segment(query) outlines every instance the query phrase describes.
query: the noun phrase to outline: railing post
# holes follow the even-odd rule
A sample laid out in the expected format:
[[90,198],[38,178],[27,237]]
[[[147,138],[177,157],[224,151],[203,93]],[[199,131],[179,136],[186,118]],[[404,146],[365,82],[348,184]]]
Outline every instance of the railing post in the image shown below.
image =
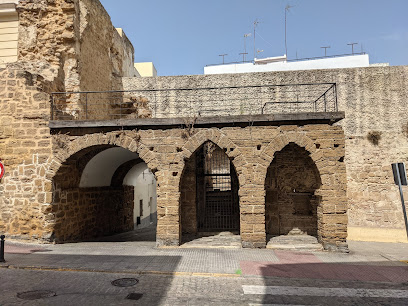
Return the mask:
[[85,93],[85,119],[88,120],[88,93]]
[[335,111],[338,112],[338,105],[337,90],[337,84],[335,84],[337,83],[333,84],[334,88],[333,91],[334,89],[335,103]]
[[5,237],[6,236],[2,235],[0,237],[1,240],[0,245],[0,262],[5,262],[4,254],[5,250]]
[[155,98],[154,107],[154,118],[157,118],[157,92],[154,93]]
[[55,95],[51,94],[51,120],[55,119],[54,118],[54,96]]

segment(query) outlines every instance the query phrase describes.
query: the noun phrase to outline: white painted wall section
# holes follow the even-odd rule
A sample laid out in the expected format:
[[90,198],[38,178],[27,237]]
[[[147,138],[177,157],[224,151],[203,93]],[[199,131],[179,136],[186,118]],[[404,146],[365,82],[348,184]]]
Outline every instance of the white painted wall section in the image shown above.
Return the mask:
[[[151,222],[155,223],[157,218],[156,215],[157,208],[157,204],[156,181],[154,176],[148,168],[146,164],[142,162],[134,166],[127,174],[124,179],[123,184],[125,185],[134,186],[134,223],[136,228],[137,218],[139,216],[141,220],[139,227],[144,227],[150,225]],[[142,211],[140,210],[141,202],[142,200]]]
[[97,187],[110,186],[112,178],[115,172],[119,166],[128,161],[138,158],[138,154],[132,152],[123,148],[111,148],[101,152],[91,159],[86,166],[82,174],[79,187]]

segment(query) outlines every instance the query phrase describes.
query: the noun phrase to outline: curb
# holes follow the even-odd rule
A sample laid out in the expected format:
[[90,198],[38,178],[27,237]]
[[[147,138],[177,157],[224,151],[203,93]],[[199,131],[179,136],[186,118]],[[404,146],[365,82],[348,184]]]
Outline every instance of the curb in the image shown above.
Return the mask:
[[121,274],[128,274],[151,275],[178,276],[193,276],[197,277],[220,278],[238,278],[242,276],[238,274],[220,273],[213,273],[191,272],[182,272],[160,271],[150,271],[138,270],[114,271],[93,269],[79,268],[73,268],[51,267],[25,266],[1,265],[0,269],[28,270],[37,271],[53,271],[76,272],[89,272],[98,273]]

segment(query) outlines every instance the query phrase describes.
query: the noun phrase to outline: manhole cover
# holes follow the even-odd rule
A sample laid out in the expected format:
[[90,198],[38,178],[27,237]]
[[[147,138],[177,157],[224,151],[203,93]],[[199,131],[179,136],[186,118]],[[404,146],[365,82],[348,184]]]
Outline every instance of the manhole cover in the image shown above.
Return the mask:
[[51,291],[39,290],[37,291],[31,291],[19,293],[17,293],[17,297],[21,299],[28,300],[34,300],[39,299],[48,298],[56,296],[56,293]]
[[133,300],[138,300],[142,298],[143,294],[135,293],[130,293],[126,298],[126,299]]
[[139,281],[138,279],[134,278],[121,278],[123,279],[118,279],[111,282],[112,284],[112,285],[120,287],[130,287],[136,285]]

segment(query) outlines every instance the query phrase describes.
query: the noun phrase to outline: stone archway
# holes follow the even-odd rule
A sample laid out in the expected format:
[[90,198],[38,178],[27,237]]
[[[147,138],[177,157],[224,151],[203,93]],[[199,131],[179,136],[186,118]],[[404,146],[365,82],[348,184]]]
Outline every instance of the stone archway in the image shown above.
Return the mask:
[[300,147],[294,143],[290,143],[280,151],[274,154],[274,158],[271,164],[268,168],[265,184],[266,195],[265,199],[266,231],[266,235],[273,236],[286,235],[293,232],[303,233],[317,237],[318,227],[318,222],[317,209],[320,202],[320,197],[316,195],[316,191],[320,188],[321,183],[320,176],[316,166],[305,149]]
[[52,212],[55,218],[52,241],[58,242],[81,241],[133,230],[134,186],[112,184],[112,178],[118,167],[130,160],[136,160],[138,155],[120,147],[103,145],[89,147],[78,152],[66,160],[59,169],[53,179],[53,189]]
[[[347,210],[346,181],[344,160],[344,156],[340,158],[331,147],[321,148],[318,139],[314,141],[303,133],[287,132],[274,138],[262,152],[260,156],[265,165],[270,165],[273,161],[276,152],[280,151],[286,146],[291,143],[295,144],[306,151],[313,162],[320,176],[319,187],[314,192],[315,201],[319,202],[317,206],[317,239],[323,246],[327,250],[344,252],[348,251],[346,240],[347,236]],[[267,167],[263,174],[266,179],[267,171]]]
[[198,149],[194,153],[186,163],[180,184],[181,194],[181,225],[183,233],[195,234],[199,232],[217,232],[226,231],[239,232],[239,204],[238,191],[239,187],[237,174],[231,161],[222,149],[211,141],[207,141]]
[[[84,240],[95,237],[133,230],[134,226],[134,200],[135,196],[134,187],[123,184],[126,173],[131,170],[134,165],[145,160],[140,157],[141,153],[150,163],[155,163],[154,153],[149,150],[133,136],[132,132],[125,132],[108,135],[92,134],[69,141],[69,137],[63,137],[57,140],[61,149],[56,152],[45,173],[52,183],[51,195],[46,209],[48,226],[52,234],[50,239],[57,242],[76,241]],[[104,169],[101,173],[101,161],[92,171],[88,169],[94,160],[109,151],[117,149],[128,156],[118,162],[116,153],[112,152],[114,159],[112,169]],[[103,178],[105,171],[110,172],[107,178]]]

